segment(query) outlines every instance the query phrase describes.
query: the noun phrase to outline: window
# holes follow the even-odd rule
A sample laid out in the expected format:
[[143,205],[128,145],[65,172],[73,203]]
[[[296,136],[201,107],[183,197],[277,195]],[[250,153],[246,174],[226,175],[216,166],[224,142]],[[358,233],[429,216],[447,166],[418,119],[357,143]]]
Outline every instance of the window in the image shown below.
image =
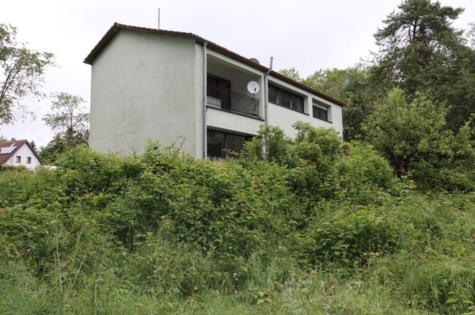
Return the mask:
[[27,164],[31,164],[31,157],[27,157],[27,161],[26,162]]
[[329,119],[329,111],[328,107],[322,106],[323,105],[318,105],[314,103],[313,106],[313,117],[323,120],[327,121],[331,121]]
[[208,74],[207,77],[207,90],[208,102],[210,106],[219,107],[223,109],[230,110],[231,108],[231,81],[221,78]]
[[21,156],[16,156],[16,163],[21,163]]
[[232,153],[238,153],[242,150],[244,143],[251,137],[229,133],[212,130],[207,130],[207,153],[208,157],[213,158],[225,158],[232,157]]
[[303,97],[269,84],[269,102],[303,113],[304,113],[304,99]]

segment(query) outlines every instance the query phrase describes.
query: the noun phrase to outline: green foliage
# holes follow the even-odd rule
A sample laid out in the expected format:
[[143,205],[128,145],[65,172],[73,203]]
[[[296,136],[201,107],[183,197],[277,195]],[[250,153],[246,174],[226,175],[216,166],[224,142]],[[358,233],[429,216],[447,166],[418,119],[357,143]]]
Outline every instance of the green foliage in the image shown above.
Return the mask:
[[472,190],[473,164],[475,153],[470,119],[456,134],[447,129],[446,122],[447,110],[441,105],[437,105],[426,96],[418,93],[412,101],[408,101],[406,93],[399,89],[394,89],[388,95],[378,106],[378,110],[367,118],[364,127],[366,138],[389,162],[399,177],[410,173],[421,189],[443,189],[447,191],[460,190]]
[[3,72],[2,76],[4,80],[0,82],[0,125],[12,123],[18,111],[23,114],[27,114],[26,107],[22,105],[20,101],[27,96],[33,96],[39,98],[43,96],[39,90],[44,79],[44,75],[45,71],[48,67],[53,65],[53,54],[45,52],[36,52],[26,48],[24,44],[16,41],[16,28],[7,24],[0,23],[0,67]]
[[46,124],[54,130],[65,133],[69,130],[73,130],[76,132],[84,133],[87,128],[89,120],[89,114],[84,112],[85,109],[80,106],[84,101],[81,97],[62,92],[60,93],[56,93],[52,95],[51,113],[46,114],[43,118]]
[[396,250],[397,248],[394,235],[395,229],[389,217],[385,216],[383,212],[379,211],[371,207],[350,207],[346,209],[337,211],[333,213],[326,218],[318,218],[309,226],[309,234],[310,240],[306,241],[306,250],[309,261],[314,262],[337,263],[352,268],[356,266],[361,266],[365,264],[370,254],[385,254]]
[[394,185],[393,172],[388,162],[382,157],[378,155],[370,145],[359,142],[353,142],[349,143],[345,143],[343,147],[345,153],[335,166],[335,174],[337,190],[335,197],[343,201],[349,201],[354,204],[367,205],[380,203],[379,199],[383,198],[384,191],[391,192]]
[[244,155],[259,160],[264,160],[268,162],[274,162],[282,165],[290,163],[293,163],[287,143],[291,140],[285,135],[283,130],[275,126],[265,125],[264,127],[262,124],[258,132],[258,136],[253,138],[252,140],[244,144]]
[[279,73],[295,81],[300,82],[301,80],[301,78],[299,72],[293,67],[289,69],[285,69],[279,70]]
[[475,218],[472,195],[459,193],[422,196],[415,190],[412,181],[392,179],[389,164],[368,145],[357,142],[343,143],[333,130],[316,129],[299,122],[296,139],[290,141],[281,133],[273,144],[287,154],[286,159],[267,162],[260,156],[247,155],[240,159],[228,161],[196,160],[182,154],[175,147],[163,148],[152,142],[141,156],[135,155],[124,158],[99,154],[81,146],[62,154],[55,170],[43,169],[33,172],[13,169],[0,172],[0,290],[6,296],[0,302],[0,313],[112,313],[231,314],[237,311],[247,313],[377,313],[398,314],[411,312],[458,313],[469,312],[473,299],[473,246]]
[[54,162],[63,153],[79,145],[88,144],[89,131],[88,127],[89,121],[89,115],[81,105],[84,101],[81,97],[61,92],[52,95],[51,113],[46,114],[43,119],[47,125],[57,132],[52,140],[46,146],[42,148],[40,154],[43,160],[50,163]]
[[345,104],[343,112],[343,127],[344,129],[343,136],[346,141],[362,138],[361,125],[363,121],[373,110],[373,102],[379,97],[379,93],[370,83],[370,79],[369,72],[364,64],[360,63],[353,67],[345,69],[321,69],[316,71],[311,75],[304,79],[298,79],[299,82],[312,88],[344,102]]
[[201,251],[186,243],[172,243],[154,235],[150,232],[146,237],[144,244],[129,256],[124,255],[123,260],[125,258],[124,271],[130,275],[130,279],[141,291],[155,295],[164,296],[170,295],[191,296],[202,290],[206,290],[210,287],[221,287],[223,281],[227,281],[222,275],[220,278],[217,267],[212,259],[202,255]]
[[376,41],[385,53],[379,66],[374,70],[378,74],[377,78],[389,80],[394,84],[400,83],[401,88],[412,95],[417,91],[423,90],[431,84],[444,82],[444,78],[437,77],[443,74],[444,62],[451,64],[450,59],[454,57],[457,46],[461,46],[461,32],[455,30],[450,24],[463,12],[463,9],[443,6],[438,2],[433,3],[428,0],[406,0],[398,6],[399,10],[388,15],[383,29],[379,29],[375,35]]
[[464,9],[444,6],[439,2],[432,2],[428,0],[407,0],[398,5],[398,10],[388,15],[383,28],[378,30],[375,35],[376,41],[381,48],[382,54],[371,69],[371,80],[374,87],[382,86],[381,90],[387,90],[397,86],[406,92],[409,97],[417,97],[416,92],[430,93],[442,104],[446,102],[452,105],[449,114],[448,127],[454,131],[458,130],[473,112],[473,89],[467,85],[474,81],[475,75],[473,66],[475,61],[475,52],[465,45],[465,40],[462,36],[463,32],[455,29],[452,24],[462,13]]
[[282,131],[276,127],[262,127],[261,132],[261,137],[253,140],[245,145],[245,157],[263,160],[266,155],[261,154],[266,143],[270,143],[267,156],[270,161],[288,168],[285,178],[288,184],[302,201],[308,212],[322,199],[332,199],[339,195],[343,199],[351,199],[358,204],[365,204],[376,199],[378,188],[390,188],[392,176],[391,170],[387,162],[376,154],[370,146],[356,143],[351,144],[343,143],[336,131],[332,129],[315,128],[307,123],[298,122],[293,126],[298,132],[293,141],[285,137]]
[[396,172],[401,175],[408,173],[411,162],[424,160],[429,158],[444,150],[442,141],[444,133],[446,111],[442,106],[437,106],[425,96],[420,94],[412,101],[408,101],[405,93],[399,89],[394,89],[388,94],[387,98],[382,101],[375,112],[368,117],[364,126],[364,130],[366,133],[366,139],[380,152],[387,158]]

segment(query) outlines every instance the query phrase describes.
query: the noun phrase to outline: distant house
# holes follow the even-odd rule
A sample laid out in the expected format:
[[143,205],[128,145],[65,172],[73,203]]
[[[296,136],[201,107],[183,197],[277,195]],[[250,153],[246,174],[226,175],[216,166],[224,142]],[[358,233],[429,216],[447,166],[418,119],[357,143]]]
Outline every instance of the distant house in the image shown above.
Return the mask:
[[85,59],[85,63],[91,65],[91,98],[90,147],[100,152],[123,152],[142,151],[149,140],[158,140],[165,147],[182,138],[181,149],[197,158],[226,157],[228,151],[240,151],[244,142],[256,135],[261,125],[279,126],[289,136],[296,135],[292,125],[298,121],[308,122],[315,127],[334,128],[338,133],[343,134],[342,111],[344,103],[288,78],[260,64],[257,60],[243,57],[195,34],[123,25],[115,23]]
[[27,140],[12,140],[10,141],[0,142],[0,166],[3,165],[18,166],[22,165],[31,170],[35,170],[38,166],[42,165],[42,161],[32,148]]

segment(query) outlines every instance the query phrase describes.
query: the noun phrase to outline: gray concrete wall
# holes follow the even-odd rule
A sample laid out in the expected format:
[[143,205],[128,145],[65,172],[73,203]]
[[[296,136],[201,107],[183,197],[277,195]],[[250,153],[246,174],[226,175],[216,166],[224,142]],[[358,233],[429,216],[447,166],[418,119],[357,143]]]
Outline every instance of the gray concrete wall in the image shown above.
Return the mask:
[[193,40],[169,36],[159,36],[151,34],[121,30],[111,42],[95,60],[92,66],[91,93],[91,123],[90,146],[95,150],[106,153],[115,153],[120,152],[125,154],[135,151],[141,153],[149,140],[157,140],[165,147],[184,138],[183,150],[194,155],[201,149],[197,147],[197,125],[200,115],[197,111],[199,104],[198,92],[201,79],[197,79],[199,68],[196,45]]

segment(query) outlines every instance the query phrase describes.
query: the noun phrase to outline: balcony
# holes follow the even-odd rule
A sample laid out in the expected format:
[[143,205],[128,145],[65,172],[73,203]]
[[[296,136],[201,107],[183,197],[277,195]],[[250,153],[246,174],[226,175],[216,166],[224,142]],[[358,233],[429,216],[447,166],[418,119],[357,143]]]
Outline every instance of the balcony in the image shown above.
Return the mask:
[[254,117],[260,117],[259,112],[259,99],[251,96],[233,91],[225,87],[220,86],[212,84],[208,84],[207,89],[207,107],[215,108],[231,112]]

